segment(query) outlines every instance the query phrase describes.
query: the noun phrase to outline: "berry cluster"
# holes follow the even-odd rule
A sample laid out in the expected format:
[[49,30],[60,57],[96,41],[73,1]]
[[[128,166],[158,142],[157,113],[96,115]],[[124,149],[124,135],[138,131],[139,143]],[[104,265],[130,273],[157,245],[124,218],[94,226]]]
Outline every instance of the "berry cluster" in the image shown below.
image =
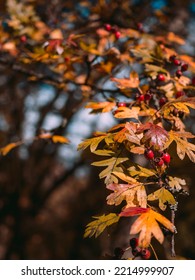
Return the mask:
[[180,78],[182,76],[183,72],[187,71],[188,69],[188,64],[183,62],[174,55],[172,55],[171,57],[170,55],[169,61],[175,65],[175,66],[179,67],[176,72],[177,73],[175,73],[178,78]]
[[134,257],[140,257],[145,260],[149,259],[151,255],[150,251],[148,249],[144,248],[140,248],[138,245],[138,239],[136,238],[131,238],[133,239],[129,239],[131,240],[129,241],[131,249],[132,249],[132,253]]
[[147,102],[146,103],[150,101],[152,97],[152,95],[149,91],[144,94],[136,94],[136,98],[137,102],[140,102],[138,103],[145,101],[143,102]]
[[118,40],[121,36],[121,33],[115,25],[114,27],[109,24],[105,24],[104,26],[105,30],[114,34],[116,39]]
[[160,167],[164,165],[165,163],[165,165],[169,165],[169,164],[171,160],[170,154],[166,152],[162,152],[161,151],[160,156],[155,156],[155,154],[153,150],[151,149],[147,149],[145,152],[145,156],[148,160],[153,161],[156,166]]

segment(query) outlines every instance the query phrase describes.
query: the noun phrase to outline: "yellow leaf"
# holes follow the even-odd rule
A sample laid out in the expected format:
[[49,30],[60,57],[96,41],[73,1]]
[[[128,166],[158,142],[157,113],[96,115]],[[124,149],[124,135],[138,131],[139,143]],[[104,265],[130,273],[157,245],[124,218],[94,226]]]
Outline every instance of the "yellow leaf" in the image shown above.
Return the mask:
[[131,108],[123,107],[119,107],[114,115],[114,117],[119,118],[133,118],[138,119],[139,117],[140,108],[138,107],[134,107],[130,109]]
[[78,145],[78,150],[83,150],[87,148],[89,145],[90,147],[90,151],[93,153],[97,148],[99,144],[102,140],[104,140],[107,135],[100,135],[102,136],[98,136],[93,138],[86,139]]
[[60,143],[64,144],[69,143],[69,141],[66,137],[58,135],[53,135],[52,138],[51,138],[54,143]]
[[11,143],[2,148],[0,148],[0,154],[2,154],[4,156],[8,154],[12,149],[20,145],[21,144],[23,144],[21,142],[17,142],[15,143]]
[[99,113],[99,109],[102,113],[105,113],[111,111],[116,105],[116,103],[114,102],[90,102],[84,107],[86,108],[90,108],[94,110],[94,111],[98,111]]
[[92,237],[94,234],[96,239],[103,231],[104,231],[106,227],[118,222],[120,218],[119,216],[114,213],[109,213],[111,214],[105,215],[105,214],[101,216],[96,217],[92,217],[96,219],[96,220],[89,223],[86,227],[85,233],[84,234],[84,238],[88,237]]
[[173,141],[177,142],[176,143],[176,148],[178,157],[182,160],[183,160],[186,154],[188,154],[187,155],[191,161],[195,163],[195,145],[187,141],[187,138],[194,138],[195,136],[188,132],[176,132],[172,130],[170,131],[169,132],[169,139],[165,144],[164,149],[168,148]]
[[141,214],[135,221],[131,227],[130,234],[136,234],[140,233],[139,236],[139,245],[144,248],[146,248],[150,246],[151,240],[153,236],[162,244],[164,240],[164,236],[160,227],[158,223],[158,222],[162,224],[165,227],[172,232],[176,231],[175,230],[175,227],[167,218],[156,212],[151,209],[150,209],[145,213]]
[[133,178],[121,172],[119,172],[113,171],[112,173],[122,180],[128,183],[138,183],[136,182],[138,181]]
[[148,169],[143,167],[139,165],[135,165],[137,166],[132,166],[129,168],[128,169],[129,172],[131,176],[136,177],[134,176],[139,177],[144,177],[148,178],[146,177],[156,176],[156,171],[152,169]]
[[176,204],[176,202],[172,194],[167,190],[163,187],[161,188],[153,193],[152,192],[149,196],[148,194],[148,200],[150,201],[159,200],[159,208],[164,211],[165,210],[167,206],[166,204],[168,203],[174,205]]

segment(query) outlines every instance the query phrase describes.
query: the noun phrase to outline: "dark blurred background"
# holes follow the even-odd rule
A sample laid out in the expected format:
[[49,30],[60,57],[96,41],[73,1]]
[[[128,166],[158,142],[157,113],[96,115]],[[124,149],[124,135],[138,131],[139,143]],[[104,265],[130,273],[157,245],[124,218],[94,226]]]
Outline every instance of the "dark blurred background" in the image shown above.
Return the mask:
[[[105,231],[99,238],[83,239],[86,224],[90,222],[92,216],[100,215],[112,209],[105,204],[106,191],[103,183],[98,178],[99,169],[90,165],[92,160],[90,152],[77,152],[77,145],[83,139],[91,136],[92,132],[96,130],[105,130],[109,128],[115,123],[111,114],[90,115],[88,110],[82,109],[83,103],[80,92],[76,86],[66,90],[60,89],[41,81],[33,82],[27,80],[27,74],[14,70],[10,65],[4,64],[1,59],[0,66],[0,146],[23,139],[29,139],[35,136],[42,129],[50,131],[54,129],[56,133],[68,137],[72,142],[68,145],[56,144],[43,140],[28,143],[11,151],[8,155],[0,157],[0,259],[101,259],[108,255],[112,255],[114,247],[128,247],[130,224],[122,218],[118,226],[114,226]],[[127,1],[104,1],[107,5],[107,11],[99,11],[100,26],[107,22],[117,26],[134,28],[134,22],[142,22],[149,33],[161,35],[168,31],[172,31],[184,38],[187,43],[178,50],[191,56],[195,56],[195,38],[194,34],[195,18],[195,1],[169,1],[162,0],[154,1],[148,1],[131,0]],[[172,175],[187,179],[190,195],[180,198],[176,221],[178,233],[176,237],[176,252],[179,258],[195,259],[195,166],[186,159],[181,162],[176,155],[172,153],[172,165],[169,170]],[[40,18],[51,27],[58,28],[64,23],[70,29],[85,33],[88,22],[94,20],[92,12],[98,1],[67,1],[59,0],[43,1],[19,1],[33,4]],[[13,4],[17,1],[0,1],[0,8],[1,24],[5,26],[6,2]],[[188,128],[195,134],[195,113],[186,122]],[[169,258],[162,246],[155,244],[159,258]],[[158,22],[159,16],[165,19]]]

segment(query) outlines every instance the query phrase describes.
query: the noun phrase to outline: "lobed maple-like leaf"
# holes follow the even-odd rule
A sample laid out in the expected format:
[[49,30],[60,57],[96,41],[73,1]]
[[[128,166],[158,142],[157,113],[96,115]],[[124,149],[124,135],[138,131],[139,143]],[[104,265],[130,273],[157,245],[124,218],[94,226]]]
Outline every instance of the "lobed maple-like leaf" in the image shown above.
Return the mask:
[[110,158],[105,160],[94,162],[93,161],[92,165],[97,166],[106,166],[106,167],[99,175],[100,179],[105,178],[105,183],[108,184],[114,182],[114,183],[118,183],[118,179],[113,175],[115,171],[121,172],[123,171],[119,164],[121,164],[126,161],[129,160],[127,157],[121,157],[113,156]]
[[163,68],[156,65],[150,64],[145,64],[145,70],[149,75],[150,77],[151,75],[152,79],[156,79],[157,75],[159,74],[157,73],[164,73],[167,77],[168,79],[170,75],[169,75],[168,71]]
[[144,248],[146,248],[150,245],[152,237],[154,237],[162,244],[164,240],[164,236],[160,227],[158,223],[160,223],[166,228],[172,232],[176,231],[175,230],[175,227],[167,218],[156,212],[151,209],[150,209],[145,213],[141,214],[135,221],[131,227],[130,232],[130,234],[138,234],[139,232],[139,245]]
[[131,122],[127,122],[125,126],[126,130],[127,130],[126,135],[127,140],[132,143],[139,145],[140,145],[140,140],[142,139],[143,135],[142,133],[137,134],[138,124]]
[[87,139],[86,139],[82,142],[79,144],[77,149],[79,150],[83,150],[87,148],[88,147],[90,147],[90,151],[93,153],[97,148],[100,142],[104,140],[106,138],[107,134],[105,134],[100,136],[99,136]]
[[[179,192],[179,191],[183,191],[184,189],[185,186],[186,188],[186,183],[185,179],[183,179],[176,177],[169,176],[168,179],[169,179],[168,183],[170,187],[174,190],[174,189]],[[185,191],[186,193],[186,190]]]
[[133,207],[138,206],[145,208],[146,208],[147,202],[147,197],[146,193],[145,188],[143,185],[138,182],[134,182],[136,183],[128,184],[111,184],[107,185],[107,189],[114,191],[107,197],[107,203],[110,205],[119,205],[124,200],[126,201],[126,205],[125,208]]
[[169,135],[167,131],[163,128],[159,126],[149,122],[148,123],[141,125],[140,126],[137,131],[139,133],[145,132],[143,137],[141,141],[150,147],[152,147],[156,150],[160,150],[164,149],[165,144],[168,140],[169,139]]
[[87,224],[86,229],[84,234],[84,238],[88,237],[92,237],[94,234],[96,239],[105,229],[107,227],[113,224],[118,222],[120,218],[119,216],[114,213],[109,213],[111,214],[105,215],[105,214],[101,216],[96,217],[92,217],[96,219],[97,220],[90,222],[91,223]]
[[177,109],[177,110],[189,115],[190,111],[188,107],[195,109],[195,97],[185,98],[186,97],[181,97],[166,103],[161,109],[161,113],[163,113],[165,117],[169,116],[171,111],[173,107]]
[[176,201],[174,197],[171,193],[171,192],[167,190],[163,187],[158,190],[148,195],[148,200],[150,201],[159,200],[159,207],[162,211],[166,210],[167,204],[175,205],[176,203]]
[[138,72],[132,71],[130,74],[129,78],[114,78],[116,77],[111,78],[111,80],[117,83],[117,87],[121,89],[130,88],[135,88],[139,87],[139,77],[137,73]]
[[178,157],[182,160],[184,159],[185,155],[187,155],[192,162],[195,162],[195,145],[187,141],[187,138],[195,138],[195,136],[192,134],[188,132],[179,132],[171,130],[170,132],[169,130],[169,139],[166,143],[164,147],[165,148],[169,147],[172,142],[174,141],[176,144],[176,148]]
[[119,107],[116,112],[115,111],[114,117],[118,118],[122,118],[122,119],[126,118],[130,118],[139,119],[139,115],[140,109],[139,107],[132,107],[131,109],[127,107]]
[[140,177],[144,177],[148,178],[149,177],[156,176],[156,171],[153,169],[151,169],[145,168],[139,165],[134,165],[136,166],[132,166],[128,168],[128,170],[129,174],[133,177],[139,178]]

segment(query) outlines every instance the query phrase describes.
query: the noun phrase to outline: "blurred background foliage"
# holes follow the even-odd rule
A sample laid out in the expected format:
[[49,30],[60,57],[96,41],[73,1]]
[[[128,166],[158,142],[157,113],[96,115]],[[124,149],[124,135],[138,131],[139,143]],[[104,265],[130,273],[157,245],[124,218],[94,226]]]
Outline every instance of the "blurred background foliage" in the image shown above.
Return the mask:
[[[80,88],[75,84],[69,84],[64,88],[57,87],[54,81],[58,79],[58,73],[54,73],[42,63],[36,63],[23,69],[1,52],[0,57],[0,146],[23,139],[30,139],[42,131],[53,131],[70,139],[70,145],[55,144],[49,141],[42,140],[36,141],[27,141],[27,144],[17,148],[4,157],[0,156],[0,259],[100,259],[113,254],[113,247],[127,247],[129,240],[129,224],[121,219],[118,225],[107,230],[97,239],[83,239],[85,225],[90,221],[92,216],[105,213],[107,208],[105,201],[107,192],[98,177],[98,169],[90,165],[92,155],[85,151],[83,154],[77,151],[77,145],[83,139],[91,136],[92,132],[98,130],[102,131],[111,127],[115,122],[111,114],[89,115],[89,110],[83,108],[86,100]],[[16,41],[23,36],[28,36],[29,30],[23,30],[33,26],[38,21],[43,22],[51,30],[60,29],[65,37],[71,34],[95,34],[97,28],[107,23],[123,28],[136,28],[136,23],[141,22],[147,32],[160,36],[170,31],[183,37],[187,43],[178,51],[195,56],[195,38],[194,34],[195,18],[195,1],[179,0],[168,1],[164,0],[150,1],[143,0],[103,1],[66,1],[62,0],[44,1],[23,0],[17,2],[33,6],[35,14],[27,14],[28,19],[21,28],[14,32],[7,23],[11,15],[14,20],[20,15],[25,17],[26,10],[14,5],[17,1],[0,1],[0,32],[8,32]],[[176,222],[178,233],[176,237],[176,252],[180,258],[195,259],[195,189],[194,185],[195,179],[194,166],[186,159],[181,162],[176,155],[172,154],[172,165],[169,172],[186,179],[190,187],[190,196],[180,198]],[[87,63],[83,62],[75,65],[73,70],[78,75],[87,73]],[[105,78],[96,76],[92,72],[91,81],[95,85],[104,87],[107,82]],[[171,258],[162,247],[155,244],[159,258]],[[38,34],[39,27],[35,32],[36,41],[42,46],[48,35]],[[44,78],[32,79],[28,78],[32,71],[43,74]],[[187,120],[187,125],[195,134],[194,114],[191,120]],[[29,47],[34,47],[31,41]],[[164,243],[165,250],[168,245]]]

